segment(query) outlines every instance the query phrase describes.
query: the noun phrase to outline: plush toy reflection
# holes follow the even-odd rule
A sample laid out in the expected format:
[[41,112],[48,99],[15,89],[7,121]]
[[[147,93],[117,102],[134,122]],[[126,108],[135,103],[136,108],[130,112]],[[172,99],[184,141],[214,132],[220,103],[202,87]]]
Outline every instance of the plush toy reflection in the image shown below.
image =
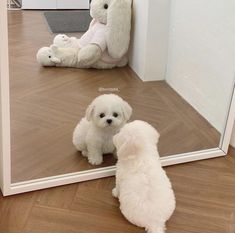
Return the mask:
[[113,190],[113,196],[119,198],[121,211],[126,218],[132,223],[140,227],[144,227],[148,233],[165,233],[165,223],[171,216],[175,208],[175,196],[170,182],[164,170],[162,169],[156,145],[158,143],[159,135],[157,131],[152,126],[145,122],[141,121],[135,121],[125,125],[118,134],[114,136],[114,144],[117,149],[117,156],[118,158],[116,174],[116,186]]
[[[93,19],[87,32],[77,41],[75,37],[70,38],[65,35],[61,35],[54,39],[54,44],[59,48],[65,48],[60,51],[60,59],[67,61],[64,63],[72,65],[68,67],[83,68],[91,68],[106,69],[125,66],[128,62],[127,55],[130,40],[131,20],[131,8],[132,0],[93,0],[91,3],[91,15]],[[47,47],[47,49],[39,50],[37,54],[37,61],[43,66],[66,66],[62,63],[54,63],[48,62],[49,54],[46,58],[45,53],[50,53],[50,47]],[[76,63],[66,60],[67,50],[67,49],[73,49],[76,56]]]
[[88,157],[88,161],[93,165],[98,165],[102,163],[103,159],[103,154],[114,153],[115,149],[113,142],[113,136],[118,133],[120,129],[130,118],[132,113],[132,109],[129,104],[120,97],[116,95],[112,94],[106,94],[97,97],[89,106],[86,111],[86,116],[79,123],[76,127],[73,134],[73,143],[77,150],[82,152],[83,156]]

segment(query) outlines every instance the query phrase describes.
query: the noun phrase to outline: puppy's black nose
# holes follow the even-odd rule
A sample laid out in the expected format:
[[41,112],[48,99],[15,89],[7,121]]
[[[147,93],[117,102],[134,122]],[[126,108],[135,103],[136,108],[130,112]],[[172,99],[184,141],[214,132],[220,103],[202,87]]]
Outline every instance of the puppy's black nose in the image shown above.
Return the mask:
[[110,119],[108,119],[106,120],[108,124],[111,124],[112,122],[112,120]]

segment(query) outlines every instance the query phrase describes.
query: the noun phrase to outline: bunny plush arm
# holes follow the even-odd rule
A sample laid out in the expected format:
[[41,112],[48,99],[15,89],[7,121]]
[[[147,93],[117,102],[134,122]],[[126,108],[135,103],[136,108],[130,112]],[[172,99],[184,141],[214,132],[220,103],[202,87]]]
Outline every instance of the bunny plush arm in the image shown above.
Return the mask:
[[53,44],[60,48],[79,48],[80,50],[78,54],[78,61],[77,66],[78,68],[85,67],[90,67],[99,60],[100,60],[103,52],[105,51],[106,47],[106,42],[105,33],[106,27],[95,20],[91,20],[93,21],[90,23],[89,30],[80,38],[82,39],[78,39],[74,37],[68,37],[67,35],[63,34],[58,34],[54,39]]

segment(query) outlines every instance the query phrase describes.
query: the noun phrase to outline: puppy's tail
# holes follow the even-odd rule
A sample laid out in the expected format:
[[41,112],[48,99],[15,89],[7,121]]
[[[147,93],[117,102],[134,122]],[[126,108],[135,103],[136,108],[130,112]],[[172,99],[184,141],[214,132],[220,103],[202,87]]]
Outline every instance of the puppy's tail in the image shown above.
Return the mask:
[[154,226],[150,227],[147,229],[147,233],[165,233],[166,227],[165,229],[165,225],[161,226],[157,225],[159,226]]

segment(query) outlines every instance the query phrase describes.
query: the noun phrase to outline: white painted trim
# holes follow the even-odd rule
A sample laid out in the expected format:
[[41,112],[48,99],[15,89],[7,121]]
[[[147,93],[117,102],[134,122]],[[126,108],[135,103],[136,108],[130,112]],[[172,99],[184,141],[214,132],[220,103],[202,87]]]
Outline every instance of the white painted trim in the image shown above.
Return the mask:
[[10,165],[11,167],[10,148],[10,116],[9,93],[9,69],[8,46],[8,39],[7,16],[7,0],[2,0],[0,3],[0,42],[1,40],[0,47],[0,98],[1,112],[0,121],[1,129],[1,150],[0,154],[1,158],[1,165],[0,169],[1,173],[1,182],[0,180],[1,189],[4,195],[10,190],[11,180],[11,170]]
[[[11,184],[11,174],[10,141],[10,128],[9,83],[8,55],[7,14],[6,6],[7,0],[1,0],[0,4],[0,74],[1,107],[0,122],[2,127],[1,130],[1,149],[0,154],[1,158],[0,169],[1,186],[4,196],[42,189],[79,182],[111,176],[115,175],[115,166],[67,174],[22,182]],[[221,141],[221,147],[208,150],[194,152],[190,153],[174,155],[161,158],[163,166],[165,166],[183,163],[199,160],[217,157],[225,155],[227,151],[233,122],[235,114],[235,108],[234,104],[235,100],[234,92],[230,108],[228,115],[224,134]]]
[[[22,182],[12,184],[10,190],[4,195],[11,195],[26,192],[58,186],[75,183],[90,180],[107,177],[114,176],[115,174],[115,166],[109,166],[111,167],[95,169],[81,172],[72,173],[61,175],[55,176],[39,179]],[[208,150],[189,153],[180,154],[171,156],[163,157],[161,159],[163,167],[164,166],[174,165],[177,164],[190,162],[198,160],[213,158],[226,155],[223,151],[218,148]]]
[[234,77],[234,82],[232,90],[231,99],[230,103],[228,106],[228,111],[225,124],[224,130],[223,134],[221,138],[220,145],[221,150],[222,150],[227,154],[231,138],[232,134],[233,127],[235,118],[235,75]]

